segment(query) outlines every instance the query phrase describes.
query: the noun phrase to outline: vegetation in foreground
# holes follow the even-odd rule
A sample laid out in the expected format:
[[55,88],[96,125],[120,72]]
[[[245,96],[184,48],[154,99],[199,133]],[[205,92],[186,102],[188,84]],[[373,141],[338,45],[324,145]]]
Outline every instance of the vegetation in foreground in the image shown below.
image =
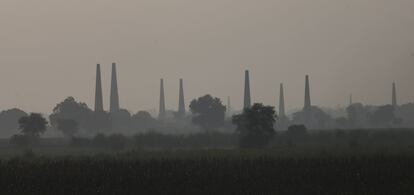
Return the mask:
[[[78,148],[109,150],[114,151],[109,153],[69,156],[37,156],[35,149],[57,148],[55,144],[44,147],[40,136],[46,129],[47,122],[40,114],[33,114],[20,118],[19,125],[21,132],[9,141],[25,152],[23,156],[0,161],[0,189],[7,194],[193,194],[380,194],[400,194],[414,191],[414,153],[412,145],[414,130],[352,130],[348,131],[338,130],[309,132],[304,125],[291,125],[286,132],[274,132],[275,115],[274,108],[260,104],[254,104],[251,108],[245,109],[243,113],[233,117],[233,122],[237,127],[235,134],[226,134],[211,132],[198,135],[182,136],[166,135],[150,133],[127,137],[121,134],[99,134],[92,138],[79,138],[72,136],[79,128],[74,120],[58,120],[58,128],[70,137],[69,141],[60,145],[62,150]],[[169,152],[141,150],[141,149],[173,149]],[[261,148],[261,150],[234,150],[238,148]],[[222,150],[210,150],[218,147]],[[142,151],[131,152],[137,149]]]
[[0,161],[0,187],[4,194],[148,194],[409,194],[414,191],[414,155],[404,154],[344,154],[328,155],[324,154],[292,157],[280,155],[271,150],[261,150],[249,151],[241,150],[227,151],[221,150],[207,151],[198,151],[154,152],[132,152],[115,155],[103,155],[84,157],[37,157],[32,154],[17,158]]

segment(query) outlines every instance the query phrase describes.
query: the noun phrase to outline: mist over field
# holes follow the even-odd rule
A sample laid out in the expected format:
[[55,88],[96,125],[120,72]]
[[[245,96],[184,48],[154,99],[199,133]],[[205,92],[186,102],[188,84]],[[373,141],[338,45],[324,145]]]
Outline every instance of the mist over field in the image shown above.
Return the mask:
[[40,0],[36,1],[2,0],[0,6],[0,192],[7,194],[414,194],[414,176],[414,1],[404,0],[313,0],[236,0],[140,0],[88,0]]

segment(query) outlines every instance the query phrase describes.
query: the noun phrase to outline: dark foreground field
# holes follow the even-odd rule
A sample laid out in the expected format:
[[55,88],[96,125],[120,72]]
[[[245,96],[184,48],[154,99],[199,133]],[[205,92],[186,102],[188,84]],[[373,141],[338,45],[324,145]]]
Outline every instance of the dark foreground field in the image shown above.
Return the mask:
[[276,155],[271,151],[232,151],[216,150],[210,151],[143,152],[132,152],[116,155],[102,155],[86,157],[21,157],[4,160],[0,162],[0,184],[1,194],[414,194],[414,156],[409,154],[370,154],[306,155],[302,157],[289,157],[289,155]]

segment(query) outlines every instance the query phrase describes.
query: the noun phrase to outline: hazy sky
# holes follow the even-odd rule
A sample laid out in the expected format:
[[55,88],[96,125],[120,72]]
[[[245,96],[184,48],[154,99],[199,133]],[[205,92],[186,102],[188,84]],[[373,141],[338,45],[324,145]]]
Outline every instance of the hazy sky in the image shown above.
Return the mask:
[[92,108],[94,104],[95,64],[102,63],[105,109],[109,105],[110,64],[117,61],[121,106],[135,112],[139,110],[158,109],[159,78],[165,78],[167,108],[176,109],[178,102],[178,78],[184,78],[187,104],[193,98],[209,93],[224,100],[231,95],[233,107],[242,107],[244,69],[250,69],[253,101],[273,105],[277,104],[279,83],[285,83],[286,104],[289,109],[303,107],[304,76],[309,73],[311,80],[312,104],[330,106],[346,105],[350,93],[354,94],[354,100],[368,104],[385,104],[391,101],[391,82],[397,82],[400,103],[414,102],[414,0],[408,0],[207,0],[29,0],[0,0],[0,109],[18,107],[30,112],[43,112],[50,113],[55,104],[70,96],[87,103]]

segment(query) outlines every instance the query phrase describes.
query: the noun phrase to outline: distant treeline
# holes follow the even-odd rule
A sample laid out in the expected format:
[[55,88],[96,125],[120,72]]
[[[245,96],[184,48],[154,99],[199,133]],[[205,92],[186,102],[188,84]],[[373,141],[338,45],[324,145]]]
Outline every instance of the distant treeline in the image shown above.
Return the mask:
[[[126,135],[132,135],[151,131],[166,134],[191,134],[205,132],[221,132],[234,133],[237,131],[230,115],[226,114],[226,108],[222,104],[220,99],[207,95],[192,101],[187,114],[179,117],[175,112],[170,112],[163,119],[155,118],[147,111],[140,111],[133,114],[124,109],[109,113],[104,111],[96,112],[91,109],[84,103],[76,101],[73,97],[69,97],[56,105],[50,116],[43,116],[49,121],[46,133],[53,136],[59,136],[63,135],[67,137],[79,136],[84,137],[92,137],[98,133],[109,134],[119,133]],[[275,131],[287,130],[289,126],[303,124],[308,129],[361,129],[384,128],[410,128],[414,127],[414,104],[412,103],[396,106],[387,105],[381,106],[365,106],[359,103],[356,103],[334,113],[328,110],[313,106],[308,113],[301,111],[293,113],[291,117],[279,117],[276,112]],[[28,113],[18,109],[12,109],[0,112],[0,137],[8,138],[20,132],[18,121],[22,116],[28,116]]]
[[[308,130],[292,128],[286,131],[279,132],[268,140],[267,148],[272,148],[280,150],[288,150],[301,151],[304,153],[310,152],[331,151],[330,153],[343,152],[378,152],[382,151],[387,152],[393,151],[414,153],[414,129],[394,129],[350,130]],[[50,138],[42,139],[32,146],[34,148],[47,148],[78,149],[106,151],[113,152],[137,150],[176,150],[207,149],[235,149],[240,147],[239,133],[201,133],[186,135],[171,134],[167,135],[155,132],[148,132],[130,136],[126,136],[121,134],[98,134],[90,138],[80,137],[72,137],[71,139],[55,138]]]

